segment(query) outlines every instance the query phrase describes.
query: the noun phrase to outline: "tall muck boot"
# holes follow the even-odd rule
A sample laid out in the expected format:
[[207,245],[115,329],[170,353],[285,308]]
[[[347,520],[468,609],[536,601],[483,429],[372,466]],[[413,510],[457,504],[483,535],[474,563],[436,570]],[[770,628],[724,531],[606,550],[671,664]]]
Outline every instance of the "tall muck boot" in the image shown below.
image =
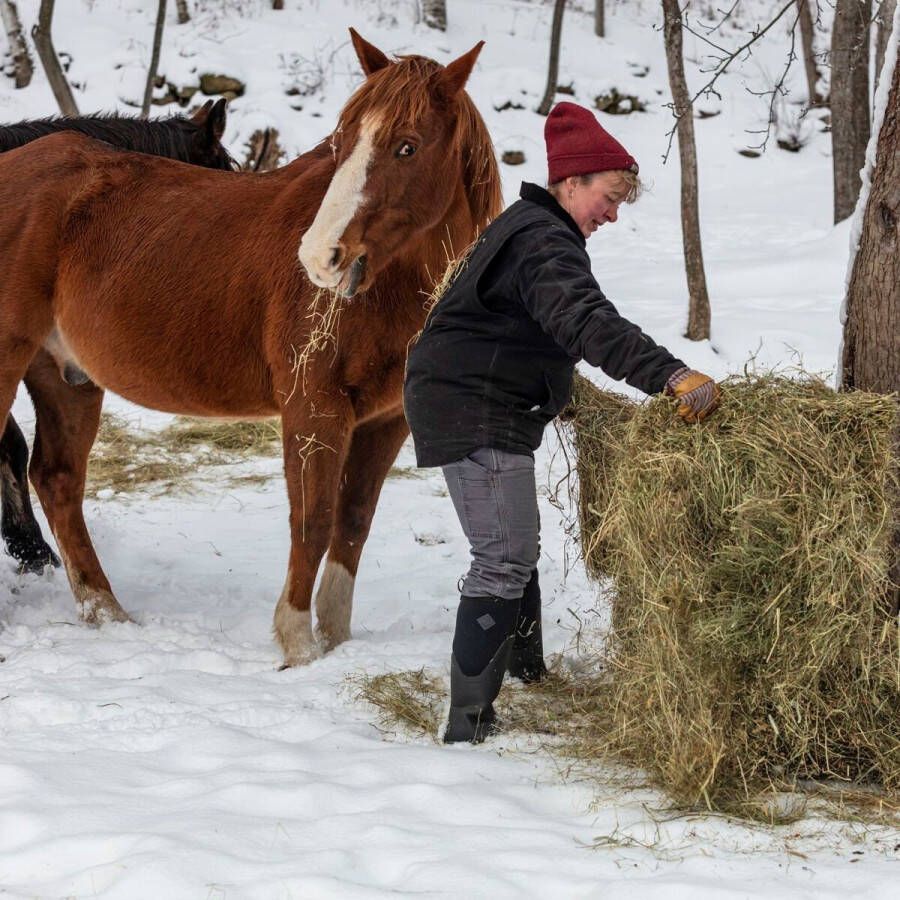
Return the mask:
[[544,662],[541,621],[541,597],[537,569],[535,569],[525,588],[521,601],[508,668],[509,674],[527,683],[539,682],[546,676],[547,670]]
[[506,600],[492,596],[478,597],[462,596],[458,612],[451,659],[450,704],[448,722],[443,738],[444,743],[468,742],[479,743],[498,729],[493,702],[500,690],[513,645],[513,632],[518,616],[520,600]]

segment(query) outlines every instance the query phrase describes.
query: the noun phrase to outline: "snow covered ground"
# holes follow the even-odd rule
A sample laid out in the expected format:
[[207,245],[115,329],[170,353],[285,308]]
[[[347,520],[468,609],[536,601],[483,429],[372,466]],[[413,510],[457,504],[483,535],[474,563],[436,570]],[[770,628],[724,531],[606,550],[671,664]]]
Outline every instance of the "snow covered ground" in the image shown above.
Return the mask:
[[[669,817],[662,794],[628,788],[620,771],[598,784],[561,780],[555,764],[523,737],[494,738],[482,747],[440,747],[427,740],[381,734],[372,711],[354,702],[345,680],[350,674],[426,667],[446,674],[458,578],[468,553],[439,476],[432,472],[388,480],[360,570],[352,640],[306,668],[282,672],[269,627],[288,559],[287,503],[277,461],[262,460],[248,467],[272,476],[262,487],[229,487],[220,469],[200,472],[194,493],[158,498],[118,495],[85,503],[88,524],[117,596],[138,623],[90,629],[79,623],[62,573],[19,577],[10,558],[0,557],[0,870],[0,893],[14,897],[209,898],[366,898],[398,893],[483,897],[802,898],[896,897],[899,832],[812,817],[788,827],[757,828],[709,816]],[[648,2],[614,5],[608,0],[608,39],[595,39],[589,14],[568,11],[560,79],[585,105],[610,85],[649,101],[647,113],[601,119],[639,160],[653,190],[589,243],[598,279],[623,312],[688,362],[719,377],[741,370],[748,360],[833,371],[840,334],[838,318],[848,254],[848,226],[831,227],[830,139],[814,116],[807,120],[809,142],[798,155],[771,146],[757,159],[735,152],[755,143],[768,106],[753,95],[780,66],[788,42],[783,28],[721,86],[720,115],[697,121],[704,246],[713,312],[713,340],[697,346],[680,337],[687,312],[679,221],[677,152],[663,165],[670,119],[657,6]],[[345,32],[350,24],[387,52],[420,52],[446,62],[484,38],[488,43],[469,85],[500,150],[524,150],[526,165],[503,168],[505,196],[512,201],[522,178],[544,182],[542,120],[531,112],[543,89],[550,6],[521,0],[449,0],[450,31],[440,35],[414,24],[412,0],[289,0],[280,14],[260,0],[195,0],[193,22],[177,27],[171,10],[161,69],[174,82],[214,68],[247,80],[248,94],[231,104],[226,141],[237,155],[255,127],[274,124],[291,154],[328,133],[359,75]],[[149,0],[67,0],[56,5],[56,49],[70,53],[81,110],[121,108],[140,99],[156,3]],[[567,652],[578,619],[603,624],[597,596],[579,566],[567,567],[561,518],[543,491],[543,577],[548,650]],[[0,79],[0,121],[53,113],[52,97],[40,74],[25,92]],[[158,427],[164,419],[110,396],[107,405],[137,426]],[[287,96],[284,88],[321,69],[326,86],[308,96]],[[554,481],[552,433],[537,463],[542,486]],[[704,46],[688,39],[689,75],[698,87]],[[34,423],[24,394],[13,410],[26,432]],[[27,29],[34,20],[37,0],[19,0]],[[799,67],[791,77],[791,101],[804,99]],[[510,100],[525,109],[495,111]],[[413,465],[408,447],[397,465]]]

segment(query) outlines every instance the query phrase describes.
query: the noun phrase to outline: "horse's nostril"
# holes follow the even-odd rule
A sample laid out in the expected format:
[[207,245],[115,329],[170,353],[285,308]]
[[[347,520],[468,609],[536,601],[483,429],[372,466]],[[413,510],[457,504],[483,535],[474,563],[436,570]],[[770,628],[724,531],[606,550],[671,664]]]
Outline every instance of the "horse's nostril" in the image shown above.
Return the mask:
[[341,250],[340,246],[336,246],[333,250],[329,265],[333,268],[339,264],[341,256]]

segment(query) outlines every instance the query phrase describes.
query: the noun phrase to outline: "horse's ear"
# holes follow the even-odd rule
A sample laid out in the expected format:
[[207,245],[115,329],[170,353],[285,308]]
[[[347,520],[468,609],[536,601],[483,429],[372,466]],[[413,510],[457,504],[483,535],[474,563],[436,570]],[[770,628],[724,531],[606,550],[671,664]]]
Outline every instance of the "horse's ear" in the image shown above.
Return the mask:
[[479,41],[471,50],[452,62],[446,65],[441,75],[441,86],[446,97],[451,100],[463,89],[471,73],[477,59],[484,45],[484,41]]
[[221,98],[214,103],[209,111],[206,123],[207,130],[216,140],[220,141],[224,133],[226,125],[226,108],[227,102],[225,98]]
[[191,117],[191,121],[198,125],[202,125],[206,123],[214,102],[213,100],[207,100],[199,109],[195,111]]
[[379,49],[362,38],[351,26],[349,30],[354,48],[364,73],[368,76],[390,64],[390,59]]

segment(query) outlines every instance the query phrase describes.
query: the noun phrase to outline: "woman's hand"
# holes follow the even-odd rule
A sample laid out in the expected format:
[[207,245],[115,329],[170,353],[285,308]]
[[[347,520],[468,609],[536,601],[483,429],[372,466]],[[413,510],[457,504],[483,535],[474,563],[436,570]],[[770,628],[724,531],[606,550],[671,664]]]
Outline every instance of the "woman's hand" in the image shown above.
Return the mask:
[[694,423],[702,421],[718,407],[721,396],[721,391],[712,378],[700,372],[684,367],[672,374],[667,381],[665,392],[679,399],[678,414],[685,422]]

